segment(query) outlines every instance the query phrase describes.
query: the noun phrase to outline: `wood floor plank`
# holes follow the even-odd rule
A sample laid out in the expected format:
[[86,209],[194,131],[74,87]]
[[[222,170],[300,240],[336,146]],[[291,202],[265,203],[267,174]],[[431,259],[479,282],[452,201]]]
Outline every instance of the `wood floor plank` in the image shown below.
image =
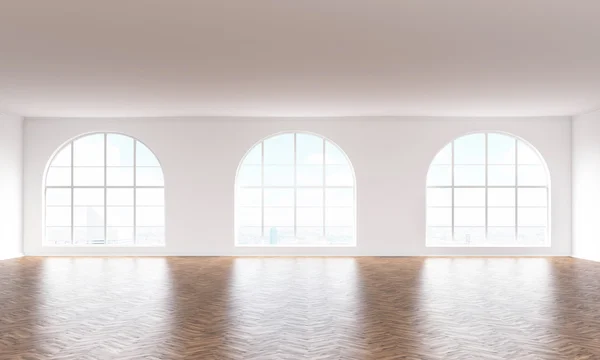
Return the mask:
[[75,359],[80,360],[95,359],[241,359],[246,360],[317,359],[479,359],[600,359],[600,263],[568,258],[215,258],[190,257],[146,258],[32,258],[0,261],[0,359]]

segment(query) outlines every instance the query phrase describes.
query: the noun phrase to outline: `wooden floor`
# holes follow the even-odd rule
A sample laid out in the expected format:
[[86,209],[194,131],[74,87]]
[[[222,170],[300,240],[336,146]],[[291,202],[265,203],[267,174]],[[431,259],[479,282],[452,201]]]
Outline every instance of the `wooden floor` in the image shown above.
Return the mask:
[[600,359],[600,264],[567,258],[126,258],[23,258],[0,262],[0,359],[294,359]]

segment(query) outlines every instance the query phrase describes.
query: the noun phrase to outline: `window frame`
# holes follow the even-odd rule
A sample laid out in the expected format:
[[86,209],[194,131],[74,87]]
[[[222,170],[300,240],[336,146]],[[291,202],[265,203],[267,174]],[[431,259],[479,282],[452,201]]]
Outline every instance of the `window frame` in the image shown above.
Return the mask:
[[[438,151],[430,163],[426,178],[426,199],[425,203],[426,211],[426,248],[444,248],[463,247],[467,248],[506,247],[525,247],[540,248],[551,247],[551,177],[545,159],[537,149],[527,141],[518,136],[503,131],[477,131],[461,135],[453,139]],[[455,208],[476,208],[480,206],[455,206],[455,189],[484,189],[484,229],[485,239],[483,243],[458,243],[455,238]],[[489,194],[488,189],[515,189],[514,205],[515,213],[514,226],[489,226]],[[535,245],[519,243],[519,228],[538,228],[542,226],[535,226],[519,225],[519,208],[524,209],[533,208],[546,209],[545,243],[540,245]],[[546,185],[519,185],[519,165],[533,165],[531,164],[519,164],[519,141],[530,149],[537,155],[545,175]],[[455,164],[455,141],[464,137],[483,133],[485,154],[483,164]],[[430,236],[430,227],[437,227],[429,225],[429,208],[449,208],[451,212],[451,233],[453,244],[432,243]],[[489,164],[489,137],[491,133],[511,137],[514,141],[514,164]],[[434,164],[435,157],[449,146],[451,150],[450,177],[451,185],[429,185],[429,174],[432,167],[439,164]],[[485,166],[484,185],[455,185],[455,165],[468,166]],[[489,165],[501,165],[512,166],[515,171],[514,185],[489,185]],[[546,206],[519,206],[519,189],[546,189]],[[489,227],[498,228],[514,228],[514,241],[505,245],[488,241]],[[429,189],[450,189],[451,206],[429,206]],[[490,208],[514,208],[511,206],[494,206]]]
[[[124,133],[108,131],[108,132],[97,131],[85,133],[70,139],[57,148],[48,161],[44,175],[42,192],[43,226],[42,247],[57,247],[61,248],[70,247],[126,248],[159,248],[166,247],[166,197],[165,176],[162,164],[152,149],[143,142],[135,137]],[[104,243],[90,243],[74,244],[74,234],[75,230],[74,219],[75,208],[74,199],[75,189],[102,189],[104,194],[103,211],[104,225],[102,226],[104,235]],[[133,202],[131,206],[133,210],[133,244],[107,244],[107,228],[120,226],[107,226],[107,219],[107,189],[131,189],[133,193]],[[70,243],[64,244],[51,243],[47,241],[47,228],[56,226],[47,226],[47,204],[46,194],[48,189],[70,189],[70,204],[62,207],[69,207],[71,212],[70,225]],[[147,207],[163,207],[163,226],[137,226],[137,219],[137,197],[137,189],[163,189],[163,206],[153,206],[147,205]],[[103,166],[75,166],[75,148],[74,143],[84,137],[103,134]],[[108,135],[119,135],[131,139],[133,143],[133,148],[132,152],[133,162],[131,166],[108,166]],[[74,185],[74,172],[75,167],[97,167],[103,169],[103,185],[88,185],[78,186]],[[131,186],[125,185],[107,185],[107,168],[131,167],[133,171],[133,182]],[[137,229],[145,227],[163,228],[164,237],[161,244],[137,244]],[[159,167],[163,178],[162,185],[137,185],[137,168],[156,168]],[[47,185],[48,171],[52,168],[70,168],[70,185]],[[137,152],[138,142],[148,149],[157,161],[158,166],[137,166]],[[70,146],[70,166],[52,166],[55,157],[68,146]],[[112,207],[121,207],[115,205]]]
[[[357,216],[356,174],[349,158],[339,145],[324,136],[312,132],[292,130],[279,132],[268,136],[253,144],[245,153],[238,165],[234,185],[234,248],[250,248],[254,247],[263,248],[280,248],[291,247],[308,248],[312,247],[321,248],[357,247]],[[240,189],[261,189],[261,195],[261,238],[265,237],[265,189],[293,189],[294,197],[294,206],[267,206],[267,208],[286,208],[293,207],[294,227],[294,238],[298,234],[297,230],[304,226],[298,226],[298,209],[315,207],[313,206],[297,206],[297,199],[298,189],[323,189],[322,207],[323,213],[322,217],[323,223],[322,227],[323,237],[326,237],[328,227],[326,222],[327,214],[327,208],[352,208],[352,242],[347,244],[246,244],[239,244],[239,210],[243,208],[250,208],[254,206],[245,206],[238,204]],[[289,164],[293,169],[294,184],[289,186],[265,185],[265,166],[272,166],[277,164],[265,164],[265,141],[286,134],[293,134],[293,164]],[[299,134],[313,136],[320,139],[323,147],[322,156],[322,185],[298,185],[297,169],[298,165],[297,138]],[[327,186],[327,168],[326,151],[327,143],[337,148],[344,157],[352,175],[352,186],[337,185]],[[261,171],[261,185],[238,185],[239,175],[247,157],[258,145],[261,149],[261,160],[260,165]],[[352,206],[328,206],[326,198],[327,189],[352,189]],[[343,165],[341,164],[328,164],[332,165]]]

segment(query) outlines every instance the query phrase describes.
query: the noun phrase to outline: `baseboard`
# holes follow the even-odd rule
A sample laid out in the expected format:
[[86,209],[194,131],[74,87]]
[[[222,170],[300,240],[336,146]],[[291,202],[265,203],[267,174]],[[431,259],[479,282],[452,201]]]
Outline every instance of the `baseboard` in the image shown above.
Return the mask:
[[4,254],[0,255],[0,260],[5,260],[22,257],[25,255],[22,253],[18,252],[16,253],[12,253]]

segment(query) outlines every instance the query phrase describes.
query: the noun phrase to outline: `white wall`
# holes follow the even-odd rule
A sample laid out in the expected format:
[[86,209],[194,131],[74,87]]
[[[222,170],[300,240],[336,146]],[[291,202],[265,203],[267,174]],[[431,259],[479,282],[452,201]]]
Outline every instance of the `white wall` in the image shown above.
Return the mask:
[[22,189],[23,179],[23,120],[21,117],[5,114],[0,114],[0,259],[22,256],[23,252],[23,193]]
[[[25,252],[29,255],[56,254],[106,254],[110,252],[124,254],[215,255],[283,254],[390,255],[474,255],[478,254],[499,255],[521,254],[526,255],[571,255],[571,122],[569,117],[510,119],[397,118],[362,118],[313,119],[200,118],[108,119],[27,119],[25,125]],[[429,164],[437,151],[454,138],[466,133],[481,130],[505,131],[524,138],[537,148],[546,159],[552,178],[552,246],[547,248],[425,248],[425,179]],[[78,134],[94,131],[117,131],[139,138],[155,152],[164,166],[166,189],[166,248],[66,248],[42,247],[42,186],[45,167],[52,153],[62,144]],[[271,134],[286,130],[301,130],[319,133],[334,141],[347,153],[356,171],[357,185],[357,221],[358,246],[353,248],[235,248],[233,232],[234,177],[239,162],[245,153],[254,143]]]
[[600,111],[592,113],[573,117],[573,147],[572,158],[573,170],[572,174],[573,192],[573,256],[593,260],[600,261],[600,229],[598,225],[600,218]]

